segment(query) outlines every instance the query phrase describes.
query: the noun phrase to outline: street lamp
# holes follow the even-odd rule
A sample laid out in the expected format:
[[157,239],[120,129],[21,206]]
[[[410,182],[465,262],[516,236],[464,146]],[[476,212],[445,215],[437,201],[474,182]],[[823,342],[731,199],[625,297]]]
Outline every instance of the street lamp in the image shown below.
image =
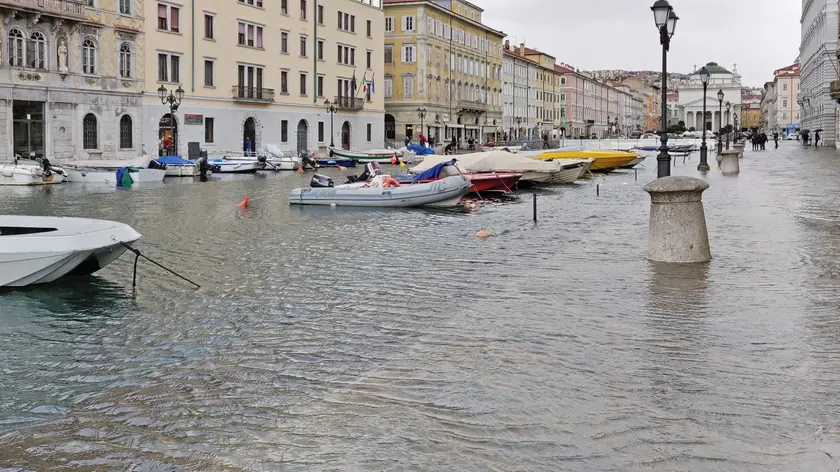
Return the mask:
[[659,31],[662,48],[661,119],[661,142],[660,153],[657,159],[658,165],[657,174],[658,178],[666,177],[670,175],[670,155],[668,151],[667,120],[667,55],[670,45],[670,41],[674,34],[678,17],[674,12],[672,7],[667,0],[656,0],[651,9],[654,14],[655,24]]
[[706,99],[708,84],[710,80],[710,75],[705,66],[699,70],[700,79],[703,85],[703,102],[702,135],[702,141],[700,151],[700,161],[697,170],[705,172],[710,170],[707,160],[706,129]]
[[160,98],[163,105],[168,105],[170,109],[170,134],[172,138],[173,148],[176,154],[178,149],[177,136],[175,125],[175,113],[182,102],[185,91],[179,86],[174,92],[170,91],[162,85],[157,89]]
[[719,116],[720,122],[719,122],[718,145],[718,154],[722,153],[723,147],[723,143],[722,139],[723,139],[722,133],[723,129],[723,118],[722,109],[723,103],[724,93],[721,88],[717,94],[719,102]]
[[337,102],[332,102],[327,99],[324,103],[325,108],[326,112],[330,114],[331,120],[330,119],[331,127],[331,133],[330,148],[335,148],[334,141],[334,115],[337,110]]
[[424,121],[426,116],[427,110],[423,108],[418,107],[417,110],[418,116],[421,120],[421,124],[420,133],[423,134],[424,130]]
[[726,150],[730,150],[730,128],[729,130],[730,122],[730,114],[731,104],[728,100],[726,103],[727,118],[726,127]]
[[521,124],[523,120],[522,117],[517,117],[515,121],[516,121],[517,125],[517,140],[521,139],[520,130],[521,132]]

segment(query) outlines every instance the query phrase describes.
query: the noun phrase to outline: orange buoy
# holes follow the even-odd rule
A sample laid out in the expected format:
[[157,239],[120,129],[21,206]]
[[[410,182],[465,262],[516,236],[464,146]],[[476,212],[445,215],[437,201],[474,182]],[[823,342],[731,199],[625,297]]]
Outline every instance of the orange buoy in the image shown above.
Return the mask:
[[338,165],[337,167],[339,171],[342,171],[346,169],[345,167]]
[[482,239],[490,237],[492,235],[483,227],[473,235],[477,238],[481,238]]
[[391,160],[391,164],[393,165],[397,165],[398,163],[398,159],[396,154],[395,152]]
[[298,173],[302,173],[304,172],[303,169],[302,165],[299,165],[296,172]]
[[246,196],[237,206],[244,208],[247,208],[248,204],[250,200],[250,197]]

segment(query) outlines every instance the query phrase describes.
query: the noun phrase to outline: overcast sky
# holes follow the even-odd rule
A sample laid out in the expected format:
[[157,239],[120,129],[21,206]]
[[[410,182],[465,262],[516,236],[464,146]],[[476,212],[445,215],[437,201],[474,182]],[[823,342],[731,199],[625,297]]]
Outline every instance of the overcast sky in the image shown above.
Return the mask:
[[[504,31],[512,42],[525,42],[527,46],[549,53],[561,61],[585,70],[604,69],[661,70],[661,49],[650,6],[655,0],[473,0],[475,4],[485,10],[483,22],[489,26]],[[744,85],[758,87],[771,80],[773,71],[791,64],[797,58],[800,38],[800,0],[668,0],[680,18],[669,54],[669,71],[689,73],[697,66],[713,61],[729,69],[736,63]]]

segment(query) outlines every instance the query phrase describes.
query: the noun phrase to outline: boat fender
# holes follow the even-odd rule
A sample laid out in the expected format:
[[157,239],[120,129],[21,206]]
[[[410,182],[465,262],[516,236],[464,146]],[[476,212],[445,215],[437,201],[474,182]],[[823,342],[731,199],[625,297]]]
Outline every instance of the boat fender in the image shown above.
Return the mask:
[[382,187],[384,188],[395,187],[400,187],[400,183],[394,179],[389,177],[383,179],[383,183]]

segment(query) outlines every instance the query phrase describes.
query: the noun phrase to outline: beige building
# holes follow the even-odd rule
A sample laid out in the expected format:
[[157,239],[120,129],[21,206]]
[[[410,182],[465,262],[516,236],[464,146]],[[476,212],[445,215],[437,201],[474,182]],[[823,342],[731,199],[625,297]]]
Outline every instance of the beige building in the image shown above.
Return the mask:
[[143,0],[0,0],[0,35],[2,47],[0,54],[0,135],[6,144],[0,147],[0,161],[11,161],[15,155],[63,160],[78,157],[105,158],[126,158],[138,155],[142,143],[140,133],[142,118],[143,62],[144,45]]
[[[384,83],[382,51],[384,16],[380,0],[240,0],[188,2],[146,0],[145,14],[149,22],[146,38],[147,87],[145,92],[143,137],[146,143],[157,143],[156,152],[171,154],[162,147],[174,133],[179,155],[186,155],[189,142],[196,142],[212,154],[249,149],[259,151],[266,144],[277,144],[284,152],[296,153],[304,149],[325,154],[331,142],[340,147],[364,150],[383,147]],[[161,86],[168,92],[183,88],[184,96],[173,123],[169,118],[169,107],[161,102],[158,91]],[[330,116],[325,106],[327,100],[336,105],[334,117]]]
[[470,2],[458,0],[385,0],[385,90],[387,114],[385,118],[386,140],[400,142],[407,136],[416,139],[421,129],[427,137],[435,137],[437,141],[450,140],[453,135],[462,143],[472,137],[477,143],[494,139],[502,123],[501,77],[503,33],[483,24],[482,19],[483,10]]

